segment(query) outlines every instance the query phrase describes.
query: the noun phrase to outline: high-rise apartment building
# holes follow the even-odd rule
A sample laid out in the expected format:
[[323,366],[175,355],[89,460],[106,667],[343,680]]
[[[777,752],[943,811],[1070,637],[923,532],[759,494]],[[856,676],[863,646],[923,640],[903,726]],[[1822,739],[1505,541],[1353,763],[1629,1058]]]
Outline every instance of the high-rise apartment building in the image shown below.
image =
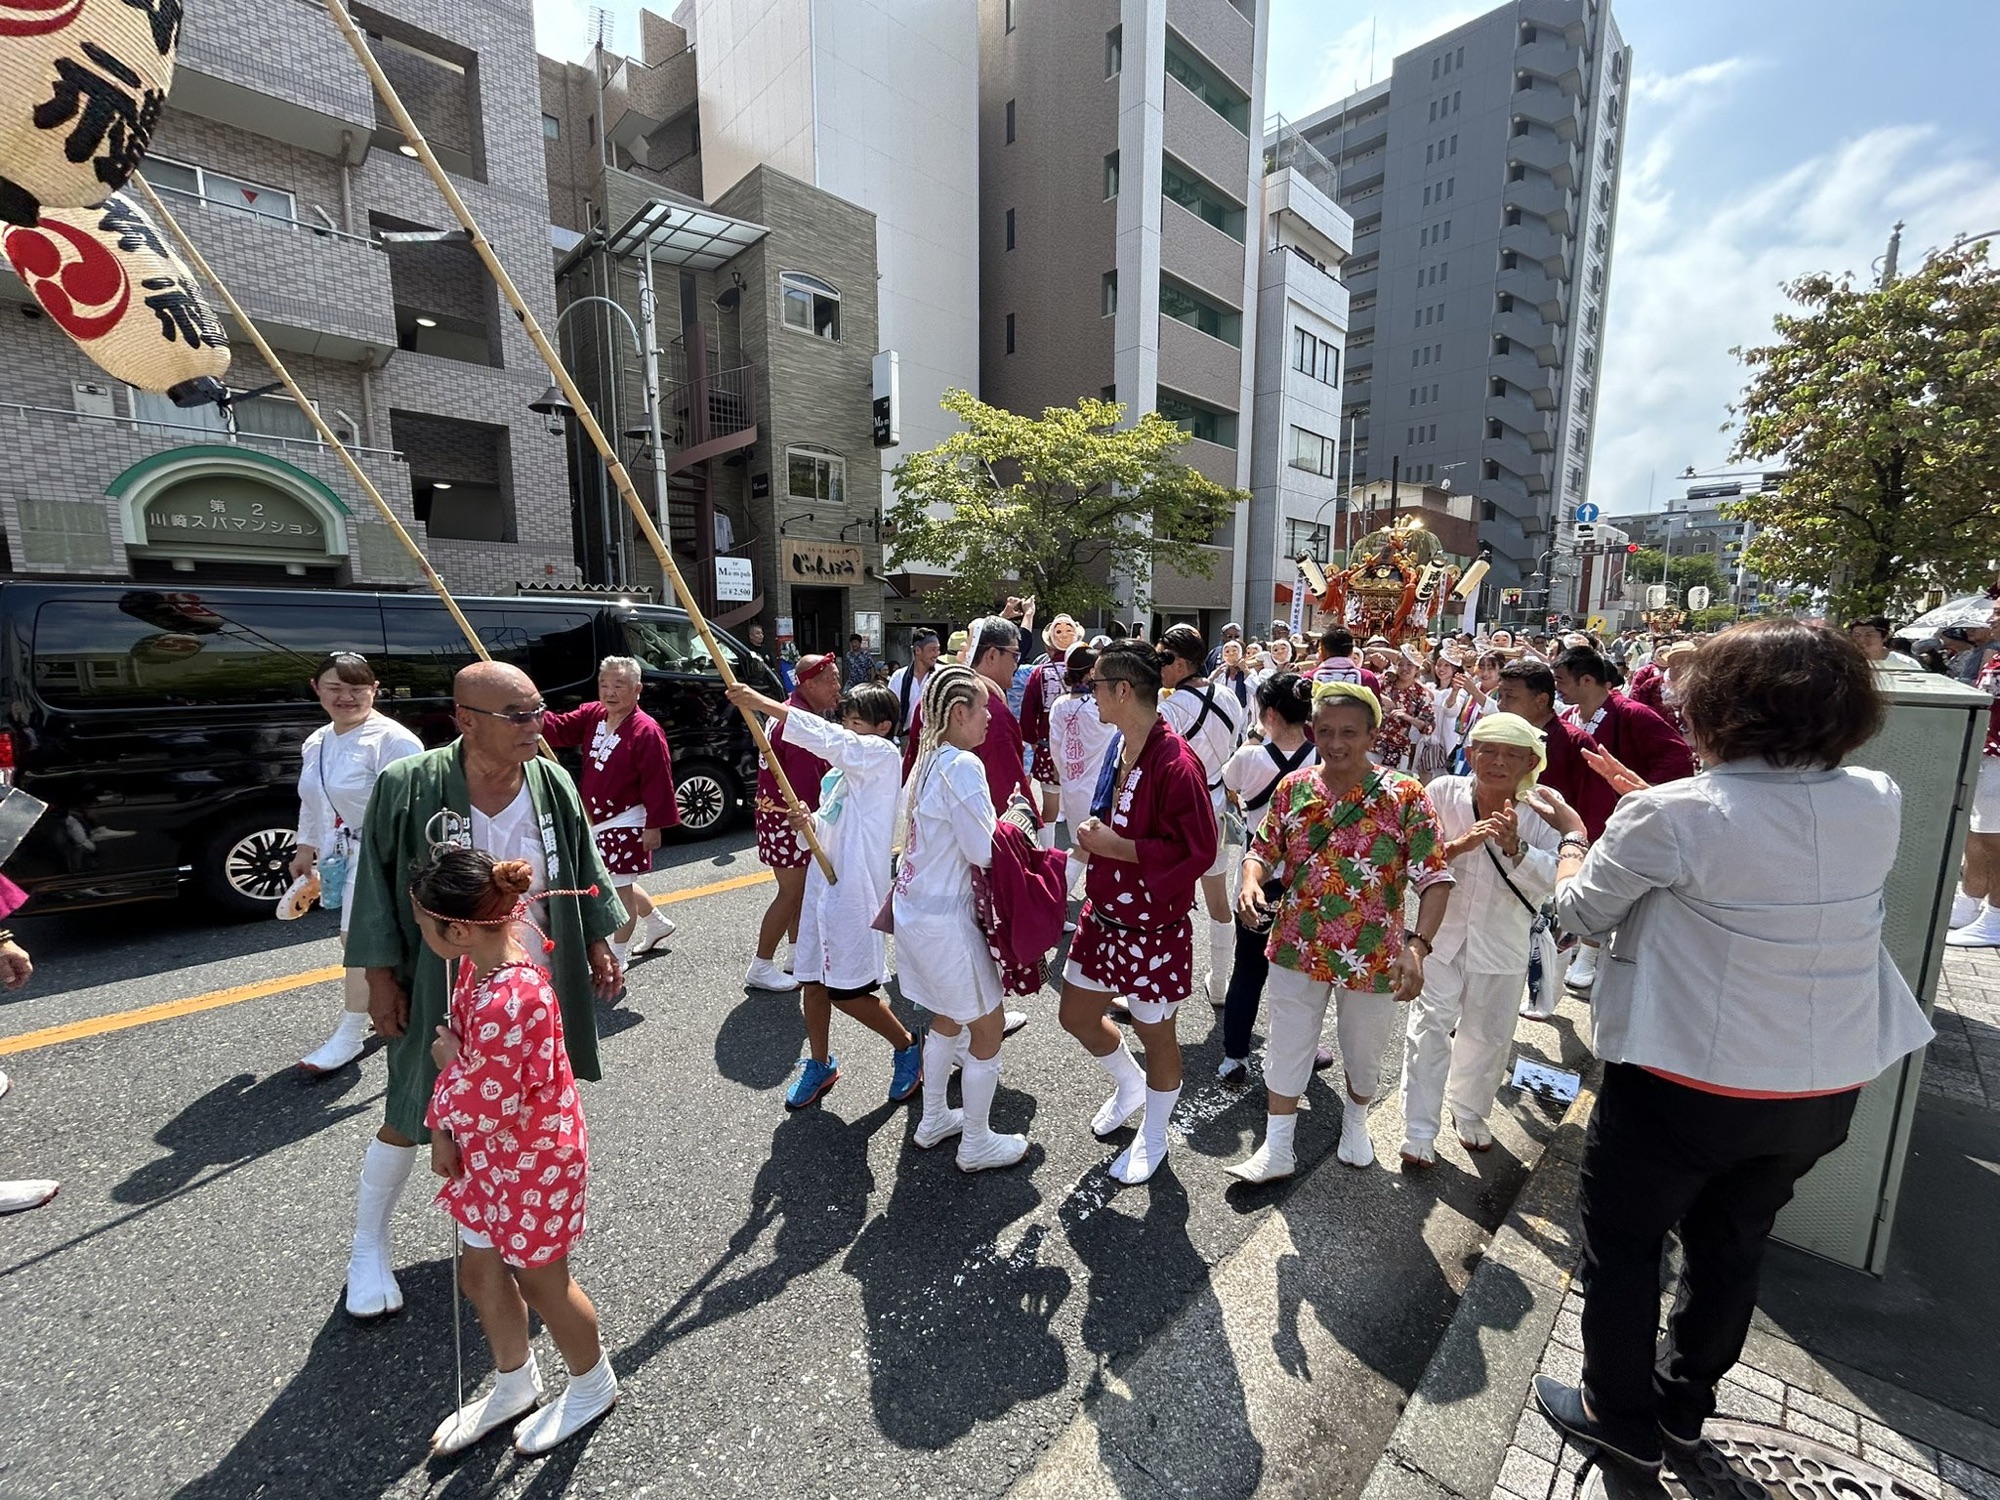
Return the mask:
[[[489,593],[577,578],[561,437],[528,407],[547,385],[546,371],[468,246],[430,233],[457,227],[323,8],[300,0],[274,0],[272,7],[190,7],[176,77],[143,171],[455,590]],[[417,570],[302,413],[282,393],[193,411],[109,379],[33,305],[22,282],[0,268],[5,335],[0,362],[0,509],[8,571],[29,575],[320,586],[414,584]],[[552,320],[547,197],[529,0],[383,0],[354,10],[381,61],[541,321]],[[239,338],[229,383],[253,390],[274,378]]]
[[[1113,395],[1133,414],[1156,410],[1180,422],[1193,436],[1183,458],[1221,484],[1250,488],[1259,258],[1266,252],[1261,228],[1266,0],[979,0],[979,276],[981,395],[990,402],[1028,415],[1087,396]],[[1239,514],[1217,533],[1213,574],[1206,579],[1163,570],[1150,581],[1155,610],[1214,627],[1247,595],[1249,517]]]
[[1492,590],[1555,573],[1550,609],[1569,609],[1575,571],[1556,565],[1569,544],[1574,509],[1586,498],[1631,61],[1606,0],[1514,0],[1395,58],[1391,77],[1299,122],[1299,129],[1340,171],[1340,203],[1354,221],[1354,253],[1345,266],[1351,301],[1344,412],[1353,422],[1356,479],[1449,482],[1478,498],[1483,541],[1493,549]]

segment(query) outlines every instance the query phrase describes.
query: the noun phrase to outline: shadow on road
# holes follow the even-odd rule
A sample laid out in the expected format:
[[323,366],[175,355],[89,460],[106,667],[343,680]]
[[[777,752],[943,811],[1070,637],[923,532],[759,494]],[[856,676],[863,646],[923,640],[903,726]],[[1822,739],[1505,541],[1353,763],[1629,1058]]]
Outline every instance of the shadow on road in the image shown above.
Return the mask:
[[[174,900],[28,918],[13,924],[17,936],[36,961],[36,972],[29,988],[19,992],[0,992],[0,1005],[158,976],[163,966],[162,942],[172,945],[174,966],[226,961],[315,944],[338,936],[338,915],[317,910],[291,923],[262,918],[233,922],[190,896]],[[328,949],[325,955],[300,955],[296,966],[302,969],[340,962],[336,950]]]
[[365,1090],[361,1066],[353,1065],[313,1082],[289,1068],[260,1079],[242,1072],[202,1094],[156,1132],[154,1139],[170,1153],[145,1164],[111,1190],[112,1201],[127,1204],[149,1204],[180,1190],[207,1169],[246,1162],[302,1141],[380,1103],[380,1091]]
[[753,990],[725,1016],[716,1034],[714,1053],[718,1073],[732,1081],[754,1090],[771,1090],[786,1082],[802,1053],[804,1029],[798,994]]

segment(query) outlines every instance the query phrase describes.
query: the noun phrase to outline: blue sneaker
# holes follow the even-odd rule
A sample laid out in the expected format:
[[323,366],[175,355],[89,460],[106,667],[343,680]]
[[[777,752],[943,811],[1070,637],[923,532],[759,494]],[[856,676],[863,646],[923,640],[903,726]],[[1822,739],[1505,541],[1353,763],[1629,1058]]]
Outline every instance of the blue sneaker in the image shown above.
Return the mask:
[[830,1055],[828,1062],[822,1063],[810,1057],[801,1058],[799,1065],[802,1072],[786,1092],[786,1107],[793,1110],[803,1109],[813,1104],[832,1087],[839,1077],[837,1057]]
[[906,1048],[894,1051],[892,1079],[887,1099],[892,1103],[903,1102],[915,1094],[922,1084],[922,1043],[919,1039]]

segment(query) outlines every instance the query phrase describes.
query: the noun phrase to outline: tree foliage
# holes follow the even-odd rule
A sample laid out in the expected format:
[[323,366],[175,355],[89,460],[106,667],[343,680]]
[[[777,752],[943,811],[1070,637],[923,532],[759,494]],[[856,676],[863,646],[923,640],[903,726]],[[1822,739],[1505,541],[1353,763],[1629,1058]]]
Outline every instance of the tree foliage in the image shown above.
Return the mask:
[[1920,271],[1881,288],[1856,288],[1851,277],[1804,277],[1786,290],[1803,311],[1776,319],[1778,343],[1736,352],[1753,374],[1733,413],[1738,425],[1732,461],[1782,459],[1790,474],[1778,487],[1732,504],[1729,511],[1761,527],[1748,552],[1748,565],[1765,577],[1824,590],[1838,615],[1892,610],[1931,588],[1960,593],[1986,580],[1989,560],[2000,554],[2000,275],[1988,267],[1983,244],[1936,255]]
[[1150,603],[1119,580],[1146,579],[1161,565],[1206,578],[1216,555],[1202,547],[1248,494],[1216,483],[1175,458],[1188,434],[1158,413],[1144,413],[1133,427],[1119,427],[1123,405],[1085,397],[1074,407],[1049,407],[1037,419],[992,406],[954,389],[940,403],[966,425],[935,448],[905,457],[892,472],[897,496],[889,513],[898,563],[931,565],[955,576],[925,597],[951,619],[982,613],[1007,594],[1037,597],[1041,617]]
[[[1625,573],[1628,590],[1664,581],[1684,598],[1687,589],[1704,585],[1720,596],[1726,596],[1733,584],[1713,554],[1694,554],[1667,558],[1659,549],[1644,548],[1628,557]],[[1662,578],[1663,565],[1666,576]]]

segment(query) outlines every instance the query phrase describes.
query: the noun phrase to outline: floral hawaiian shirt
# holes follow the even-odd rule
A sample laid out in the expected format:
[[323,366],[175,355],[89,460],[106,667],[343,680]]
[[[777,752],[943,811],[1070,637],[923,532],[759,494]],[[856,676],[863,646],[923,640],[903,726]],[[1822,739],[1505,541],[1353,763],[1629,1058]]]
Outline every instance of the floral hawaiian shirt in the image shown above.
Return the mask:
[[1387,993],[1395,988],[1391,968],[1403,945],[1405,896],[1412,883],[1419,893],[1438,883],[1452,883],[1433,812],[1420,782],[1402,773],[1381,769],[1337,800],[1331,800],[1317,767],[1293,772],[1277,785],[1263,823],[1247,853],[1286,882],[1267,950],[1269,961],[1319,981],[1357,990]]

